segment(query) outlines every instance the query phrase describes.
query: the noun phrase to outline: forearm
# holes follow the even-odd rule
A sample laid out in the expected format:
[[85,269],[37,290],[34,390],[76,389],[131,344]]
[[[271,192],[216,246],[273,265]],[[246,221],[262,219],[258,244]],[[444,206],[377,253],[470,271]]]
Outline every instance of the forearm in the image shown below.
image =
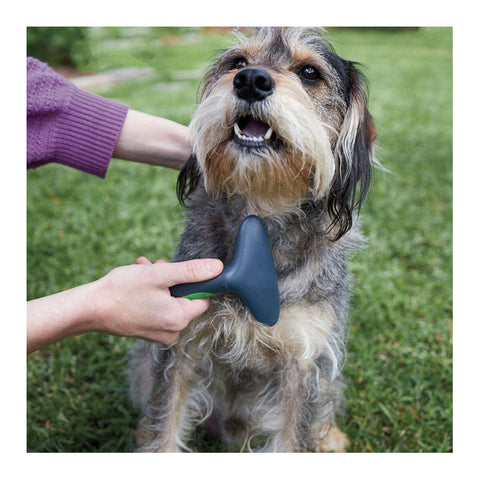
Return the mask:
[[30,353],[47,345],[68,337],[77,335],[94,330],[93,325],[98,321],[99,313],[96,309],[96,304],[95,300],[97,288],[96,282],[93,282],[49,296],[27,302],[27,351]]
[[121,132],[113,153],[113,157],[121,159],[162,166],[180,170],[188,159],[191,153],[191,149],[188,139],[188,128],[172,121],[133,110],[129,110]]

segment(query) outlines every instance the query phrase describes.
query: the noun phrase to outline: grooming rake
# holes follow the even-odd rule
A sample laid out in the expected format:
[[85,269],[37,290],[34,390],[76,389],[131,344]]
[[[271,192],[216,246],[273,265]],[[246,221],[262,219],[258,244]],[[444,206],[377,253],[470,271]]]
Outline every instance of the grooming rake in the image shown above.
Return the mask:
[[254,317],[261,323],[268,326],[273,326],[278,320],[280,309],[278,283],[270,243],[262,221],[256,215],[250,215],[242,222],[237,236],[234,256],[232,262],[224,268],[221,274],[214,278],[206,281],[192,283],[178,284],[170,288],[171,295],[175,297],[185,297],[191,299],[205,298],[219,294],[231,292],[238,294],[245,303]]

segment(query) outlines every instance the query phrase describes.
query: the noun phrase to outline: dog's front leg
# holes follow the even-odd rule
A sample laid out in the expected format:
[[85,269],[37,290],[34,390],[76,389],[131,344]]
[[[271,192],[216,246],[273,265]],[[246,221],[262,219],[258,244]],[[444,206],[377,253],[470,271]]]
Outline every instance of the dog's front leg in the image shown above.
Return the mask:
[[344,451],[348,443],[347,437],[337,429],[329,427],[334,421],[335,412],[338,407],[341,395],[341,384],[331,383],[327,379],[319,377],[317,368],[309,361],[302,361],[292,360],[287,366],[282,369],[276,381],[275,395],[271,389],[268,394],[269,402],[260,401],[261,411],[257,411],[257,421],[261,430],[269,432],[269,438],[262,451],[283,452],[335,451]]
[[268,441],[260,451],[267,452],[303,452],[307,450],[307,438],[306,433],[308,429],[308,416],[305,411],[306,400],[308,393],[302,380],[306,376],[305,366],[295,360],[290,360],[277,374],[268,388],[264,388],[263,394],[259,397],[252,413],[252,423],[257,425],[258,433],[268,432]]
[[188,359],[180,354],[171,354],[171,359],[166,363],[159,364],[159,371],[154,373],[155,381],[143,416],[141,420],[135,436],[139,451],[148,452],[177,452],[188,449],[186,442],[193,425],[188,414],[188,404],[190,399],[193,380],[195,373],[191,363]]

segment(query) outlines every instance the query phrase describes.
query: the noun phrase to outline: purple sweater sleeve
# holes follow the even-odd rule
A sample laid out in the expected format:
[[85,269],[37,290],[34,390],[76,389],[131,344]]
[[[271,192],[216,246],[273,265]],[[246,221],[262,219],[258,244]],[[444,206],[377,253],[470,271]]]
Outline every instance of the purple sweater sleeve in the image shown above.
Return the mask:
[[27,61],[27,168],[34,168],[54,161],[104,178],[116,143],[124,123],[129,107],[80,89],[52,70],[48,65],[28,56]]

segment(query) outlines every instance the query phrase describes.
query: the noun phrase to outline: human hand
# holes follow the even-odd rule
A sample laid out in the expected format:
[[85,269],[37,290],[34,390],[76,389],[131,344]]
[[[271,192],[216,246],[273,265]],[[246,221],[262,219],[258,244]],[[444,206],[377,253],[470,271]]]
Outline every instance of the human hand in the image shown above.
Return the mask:
[[215,277],[221,273],[223,266],[219,260],[205,259],[174,263],[158,260],[153,265],[146,257],[138,257],[136,264],[116,268],[104,277],[98,280],[100,296],[99,300],[103,303],[103,314],[98,317],[96,330],[117,335],[136,337],[150,341],[168,344],[176,340],[181,330],[186,327],[191,320],[205,312],[209,306],[209,299],[189,300],[185,298],[175,298],[170,295],[169,287],[179,283],[203,281]]
[[59,293],[27,302],[27,351],[30,353],[51,343],[73,336],[89,332],[99,332],[122,336],[138,337],[153,342],[172,343],[191,320],[205,312],[210,304],[208,299],[189,300],[185,298],[175,298],[170,295],[169,287],[179,283],[196,282],[210,279],[220,274],[223,268],[222,261],[211,259],[192,260],[187,262],[171,263],[160,260],[153,264],[144,257],[139,257],[135,265],[129,265],[116,268],[100,279]]

